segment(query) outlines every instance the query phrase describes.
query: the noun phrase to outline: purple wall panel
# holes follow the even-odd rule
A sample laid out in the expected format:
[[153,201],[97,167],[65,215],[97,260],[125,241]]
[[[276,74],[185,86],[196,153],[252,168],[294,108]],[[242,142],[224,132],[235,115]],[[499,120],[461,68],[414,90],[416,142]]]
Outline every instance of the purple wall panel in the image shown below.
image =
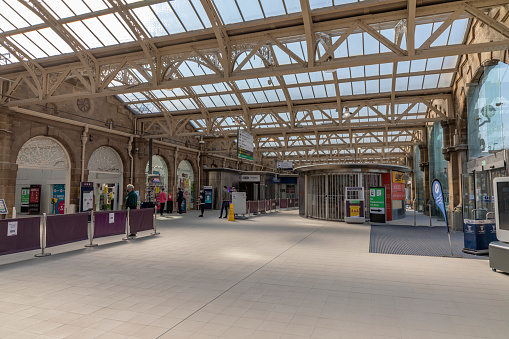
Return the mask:
[[80,241],[88,239],[88,213],[83,213],[59,215],[48,216],[46,222],[46,247],[50,247],[68,243]]
[[280,208],[287,208],[288,206],[288,200],[286,199],[280,199]]
[[145,209],[138,209],[130,211],[130,232],[133,233],[153,229],[153,223],[154,209],[150,208]]
[[[126,232],[126,219],[127,211],[112,211],[110,212],[94,212],[95,219],[94,238],[123,234]],[[109,217],[112,212],[114,215],[114,222],[112,223],[109,222]]]
[[258,201],[258,211],[261,212],[265,212],[265,202],[263,201]]
[[[0,255],[24,251],[34,250],[40,248],[40,217],[32,217],[34,218],[8,219],[0,220]],[[8,236],[8,222],[17,222],[17,235]]]
[[256,201],[252,201],[248,202],[250,203],[250,213],[258,213],[258,202]]

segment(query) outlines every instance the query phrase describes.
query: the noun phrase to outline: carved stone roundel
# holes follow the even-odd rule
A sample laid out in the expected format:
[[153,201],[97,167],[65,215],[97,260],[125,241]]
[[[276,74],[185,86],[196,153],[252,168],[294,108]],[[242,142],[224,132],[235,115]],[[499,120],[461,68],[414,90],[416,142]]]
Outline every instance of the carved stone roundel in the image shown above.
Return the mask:
[[87,98],[80,98],[82,99],[77,99],[77,101],[76,103],[79,110],[83,112],[87,112],[90,111],[91,107],[91,104],[89,99]]
[[66,170],[70,168],[67,152],[58,142],[50,138],[41,136],[39,137],[35,137],[27,141],[22,147],[18,155],[16,162],[20,168],[49,169]]
[[117,152],[113,148],[106,146],[102,146],[95,150],[92,155],[88,163],[88,171],[98,172],[117,173],[119,174],[123,172],[123,168],[121,159]]

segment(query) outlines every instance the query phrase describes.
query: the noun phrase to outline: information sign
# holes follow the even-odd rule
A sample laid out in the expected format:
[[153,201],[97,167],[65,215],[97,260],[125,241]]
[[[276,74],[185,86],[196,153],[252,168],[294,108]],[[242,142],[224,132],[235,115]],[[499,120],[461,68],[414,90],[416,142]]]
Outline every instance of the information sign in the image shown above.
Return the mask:
[[385,223],[386,206],[385,205],[385,188],[381,187],[372,187],[369,189],[370,209],[370,218],[371,222],[381,222]]
[[247,132],[239,129],[238,131],[237,144],[237,154],[238,158],[248,159],[249,160],[253,160],[253,156],[254,142],[253,136]]
[[53,198],[56,199],[55,202],[55,214],[64,214],[65,212],[65,184],[54,184],[53,187]]
[[93,209],[94,195],[94,191],[93,193],[94,187],[94,183],[92,182],[81,182],[80,187],[80,198],[81,196],[80,203],[80,211],[83,212],[89,211]]
[[7,205],[6,207],[5,201],[4,199],[0,199],[0,214],[7,214],[8,212]]
[[29,199],[29,214],[38,214],[40,211],[40,201],[41,185],[32,185],[30,186]]
[[277,169],[288,170],[293,170],[293,161],[277,161]]
[[8,227],[7,236],[17,236],[18,225],[18,221],[14,221],[12,222],[8,222]]

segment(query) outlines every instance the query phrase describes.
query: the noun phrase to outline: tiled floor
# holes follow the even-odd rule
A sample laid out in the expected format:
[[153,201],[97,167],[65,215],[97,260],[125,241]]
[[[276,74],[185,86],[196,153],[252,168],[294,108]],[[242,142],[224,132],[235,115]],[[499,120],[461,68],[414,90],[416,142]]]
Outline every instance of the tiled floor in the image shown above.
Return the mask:
[[[300,218],[295,211],[257,217],[233,223],[217,217],[217,211],[206,211],[206,218],[198,218],[196,212],[157,220],[161,235],[122,242],[119,237],[99,240],[101,247],[84,249],[80,243],[53,249],[51,257],[34,259],[31,252],[0,258],[0,338],[306,338],[471,338],[476,337],[505,338],[509,337],[509,275],[491,272],[487,261],[446,258],[369,254],[369,226],[320,221]],[[79,249],[71,252],[54,254],[65,249]]]

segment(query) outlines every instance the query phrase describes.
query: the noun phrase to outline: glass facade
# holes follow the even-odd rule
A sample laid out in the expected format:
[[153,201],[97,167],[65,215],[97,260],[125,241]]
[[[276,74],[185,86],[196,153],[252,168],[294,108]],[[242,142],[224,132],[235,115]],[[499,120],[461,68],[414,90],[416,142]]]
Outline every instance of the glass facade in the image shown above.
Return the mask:
[[509,65],[502,63],[495,65],[486,66],[482,77],[477,86],[469,90],[467,102],[468,116],[468,154],[470,159],[486,156],[491,152],[509,148]]
[[[449,198],[448,185],[448,177],[447,173],[448,165],[442,153],[443,143],[443,129],[440,122],[435,122],[428,130],[428,137],[429,143],[428,147],[429,155],[429,161],[430,185],[436,178],[441,182],[446,210],[448,209]],[[432,205],[432,216],[442,216],[442,214],[434,202]]]

